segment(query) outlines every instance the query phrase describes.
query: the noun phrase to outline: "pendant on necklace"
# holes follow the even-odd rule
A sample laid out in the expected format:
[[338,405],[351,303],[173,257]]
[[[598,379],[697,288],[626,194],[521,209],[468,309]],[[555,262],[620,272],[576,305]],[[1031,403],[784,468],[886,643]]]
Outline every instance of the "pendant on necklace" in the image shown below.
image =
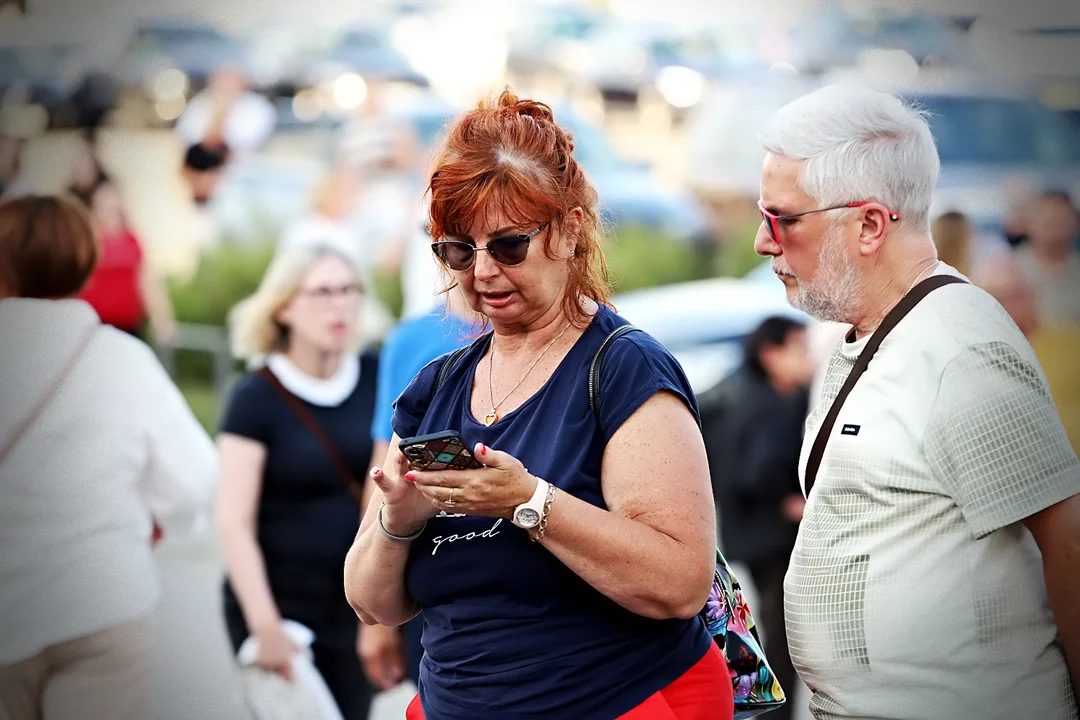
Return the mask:
[[485,415],[484,420],[484,424],[489,427],[497,421],[498,417],[495,408],[492,408],[491,412]]

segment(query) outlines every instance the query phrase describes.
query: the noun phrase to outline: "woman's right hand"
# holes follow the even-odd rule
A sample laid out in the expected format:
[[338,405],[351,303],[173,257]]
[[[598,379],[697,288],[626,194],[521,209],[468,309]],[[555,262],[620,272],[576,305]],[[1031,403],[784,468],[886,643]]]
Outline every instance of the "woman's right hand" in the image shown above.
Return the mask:
[[385,468],[373,467],[371,471],[371,478],[382,492],[384,505],[382,521],[386,530],[392,534],[406,536],[417,532],[425,521],[436,515],[439,511],[416,486],[404,477],[409,470],[408,462],[399,449],[394,448]]
[[291,664],[291,658],[299,649],[286,634],[283,625],[279,623],[274,627],[255,633],[258,650],[255,664],[264,669],[279,674],[288,681],[292,681]]

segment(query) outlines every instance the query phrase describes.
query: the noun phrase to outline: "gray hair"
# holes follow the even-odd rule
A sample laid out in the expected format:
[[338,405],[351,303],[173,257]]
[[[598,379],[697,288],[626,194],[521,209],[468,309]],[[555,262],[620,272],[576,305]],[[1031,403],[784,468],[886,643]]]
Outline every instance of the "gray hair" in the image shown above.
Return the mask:
[[901,215],[901,223],[908,228],[928,231],[931,200],[940,169],[940,162],[925,112],[906,104],[895,95],[853,85],[830,85],[803,96],[785,106],[771,117],[760,130],[759,139],[769,153],[805,162],[799,178],[800,189],[825,207],[866,199],[874,199]]

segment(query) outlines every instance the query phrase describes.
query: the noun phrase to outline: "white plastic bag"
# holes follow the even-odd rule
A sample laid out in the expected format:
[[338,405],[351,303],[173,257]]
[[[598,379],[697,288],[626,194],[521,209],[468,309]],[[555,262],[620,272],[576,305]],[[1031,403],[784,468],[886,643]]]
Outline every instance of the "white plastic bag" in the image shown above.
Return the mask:
[[291,659],[292,682],[286,680],[278,674],[262,669],[255,664],[258,652],[258,641],[253,637],[248,637],[241,646],[237,654],[244,691],[255,720],[344,720],[325,682],[312,662],[311,644],[315,636],[309,628],[295,621],[284,620],[284,631],[300,650]]

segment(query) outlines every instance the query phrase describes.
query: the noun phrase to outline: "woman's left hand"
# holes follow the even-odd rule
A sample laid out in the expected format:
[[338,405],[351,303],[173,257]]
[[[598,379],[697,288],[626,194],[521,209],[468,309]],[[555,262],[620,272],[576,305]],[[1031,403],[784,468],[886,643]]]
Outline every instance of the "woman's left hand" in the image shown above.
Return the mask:
[[473,470],[411,471],[405,475],[405,479],[413,483],[438,509],[453,513],[511,519],[517,506],[528,501],[535,491],[538,479],[530,474],[521,462],[509,454],[494,450],[479,443],[474,448],[474,455],[486,467]]

